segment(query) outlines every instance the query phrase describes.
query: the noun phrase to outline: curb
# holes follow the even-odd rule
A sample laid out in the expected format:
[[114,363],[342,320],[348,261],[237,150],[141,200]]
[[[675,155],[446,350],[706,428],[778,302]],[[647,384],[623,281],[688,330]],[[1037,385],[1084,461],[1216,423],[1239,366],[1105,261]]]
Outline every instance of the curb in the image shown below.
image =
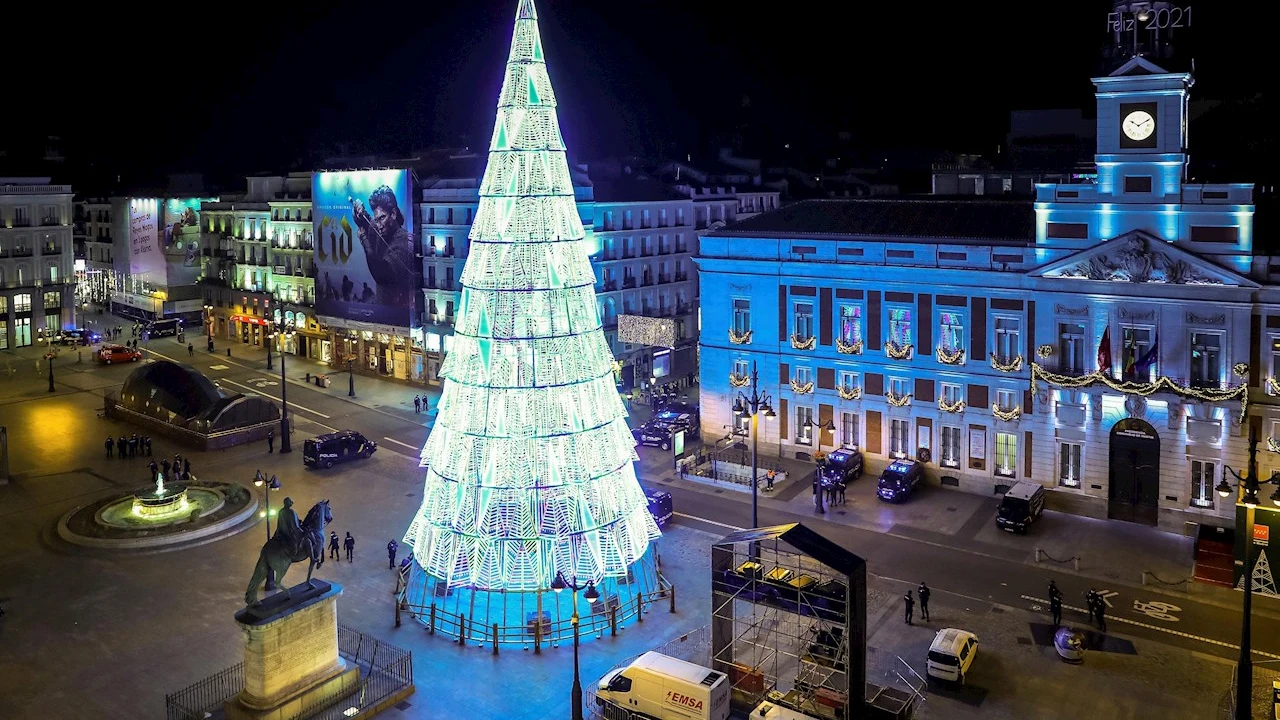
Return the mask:
[[130,550],[148,550],[163,551],[181,549],[189,546],[192,541],[206,539],[219,539],[227,529],[235,528],[257,513],[259,504],[257,498],[250,491],[251,503],[238,513],[203,528],[189,532],[149,538],[109,539],[84,537],[71,532],[67,524],[70,517],[88,504],[79,505],[66,513],[59,519],[56,528],[58,538],[72,545],[90,548],[125,551]]

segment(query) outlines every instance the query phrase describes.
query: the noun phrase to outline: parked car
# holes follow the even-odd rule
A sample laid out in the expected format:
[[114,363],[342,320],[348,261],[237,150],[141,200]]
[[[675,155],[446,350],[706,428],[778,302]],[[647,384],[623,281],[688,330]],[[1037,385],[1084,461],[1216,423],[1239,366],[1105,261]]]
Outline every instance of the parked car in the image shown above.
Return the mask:
[[82,328],[77,329],[65,330],[59,332],[55,337],[55,341],[63,345],[81,345],[85,346],[97,343],[101,341],[101,337],[98,333]]
[[928,676],[942,680],[963,684],[968,673],[972,667],[977,652],[978,638],[972,633],[958,628],[945,628],[937,632],[928,651],[926,667]]
[[142,358],[142,352],[136,349],[119,345],[106,345],[98,353],[96,357],[99,362],[105,364],[110,364],[124,362],[136,362]]
[[879,479],[877,487],[877,496],[882,500],[893,502],[900,502],[908,498],[915,490],[923,479],[923,469],[921,464],[913,460],[907,459],[900,459],[892,462],[885,468]]
[[859,450],[852,448],[841,448],[828,454],[822,467],[822,480],[824,487],[833,484],[847,484],[860,477],[864,471],[864,462],[863,457]]
[[696,438],[698,434],[698,427],[692,416],[688,414],[669,414],[661,413],[653,419],[632,431],[637,444],[642,445],[659,447],[663,450],[671,450],[674,434],[684,430],[686,438],[691,439]]
[[996,523],[998,527],[1010,532],[1025,533],[1031,525],[1042,516],[1044,505],[1044,488],[1038,483],[1027,480],[1017,481],[1004,495],[997,510]]
[[377,443],[368,439],[360,433],[352,430],[344,430],[307,439],[304,443],[303,456],[304,465],[328,468],[335,464],[359,458],[368,458],[377,450]]

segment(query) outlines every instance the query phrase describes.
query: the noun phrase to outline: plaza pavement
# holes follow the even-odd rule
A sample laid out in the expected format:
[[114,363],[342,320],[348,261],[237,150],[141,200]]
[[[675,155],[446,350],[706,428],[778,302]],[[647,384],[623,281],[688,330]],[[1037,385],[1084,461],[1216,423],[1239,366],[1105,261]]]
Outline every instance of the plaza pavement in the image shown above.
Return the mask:
[[[0,601],[9,613],[0,623],[0,717],[129,717],[159,715],[164,695],[240,660],[232,618],[263,537],[261,526],[224,540],[176,553],[103,555],[65,548],[49,532],[57,516],[107,490],[142,484],[145,460],[105,461],[100,438],[134,431],[98,417],[102,393],[117,386],[135,366],[101,368],[62,350],[55,371],[58,392],[48,393],[45,379],[26,350],[0,353],[0,424],[9,426],[12,482],[0,491]],[[255,469],[279,473],[286,490],[303,509],[324,496],[332,500],[339,534],[351,529],[359,541],[357,564],[326,565],[319,575],[345,585],[339,613],[343,623],[414,650],[418,693],[390,717],[559,717],[567,715],[568,647],[511,665],[509,650],[495,660],[486,649],[460,647],[421,632],[411,621],[392,629],[391,576],[384,566],[386,540],[399,536],[420,503],[422,483],[414,452],[434,417],[413,414],[411,398],[420,388],[358,376],[354,402],[339,375],[328,391],[304,385],[305,361],[289,358],[290,401],[312,409],[298,413],[299,434],[322,431],[325,426],[371,427],[397,442],[367,461],[316,474],[302,469],[300,455],[270,456],[260,444],[211,453],[191,453],[195,472],[218,472],[220,479],[251,478]],[[854,484],[846,506],[819,518],[813,511],[807,481],[762,499],[762,519],[804,519],[817,527],[875,531],[888,541],[911,540],[926,557],[946,546],[973,556],[973,562],[999,561],[1010,575],[1044,575],[1031,557],[1034,545],[1082,554],[1081,582],[1138,587],[1141,568],[1175,573],[1190,562],[1179,557],[1184,540],[1147,528],[1052,514],[1029,539],[988,533],[994,500],[933,488],[905,506],[885,506],[859,494],[872,483]],[[584,646],[583,677],[586,684],[619,661],[707,622],[706,545],[741,513],[746,498],[737,490],[678,479],[669,472],[670,454],[643,447],[639,469],[643,481],[668,486],[684,509],[711,522],[679,517],[663,542],[664,567],[678,582],[681,610]],[[265,358],[233,352],[231,360],[197,352],[190,362],[239,389],[260,387],[269,395]],[[1231,667],[1217,659],[1224,654],[1167,645],[1150,632],[1136,643],[1205,667],[1203,682],[1225,691]],[[1035,603],[963,592],[955,597],[1001,610],[968,609],[984,635],[997,638],[1010,614],[1026,613]],[[1210,606],[1206,616],[1225,626],[1238,625],[1238,596],[1197,586],[1182,604]],[[899,567],[873,561],[876,584],[920,575],[908,558]],[[1179,661],[1171,659],[1148,668],[1176,688],[1199,687],[1175,671]],[[149,351],[186,362],[185,347],[166,339],[154,341]],[[937,607],[947,605],[947,582],[932,582]],[[1254,602],[1258,617],[1277,616],[1272,602]],[[988,713],[1006,705],[995,693],[982,705]],[[157,458],[179,449],[157,439]],[[633,423],[643,421],[648,408],[632,406]],[[905,658],[920,638],[903,636]],[[1113,622],[1113,635],[1140,630]],[[1022,691],[1015,688],[1011,708],[1021,707]],[[897,625],[881,623],[878,632],[890,632]],[[802,478],[806,464],[793,463]],[[984,639],[984,648],[1004,645]]]

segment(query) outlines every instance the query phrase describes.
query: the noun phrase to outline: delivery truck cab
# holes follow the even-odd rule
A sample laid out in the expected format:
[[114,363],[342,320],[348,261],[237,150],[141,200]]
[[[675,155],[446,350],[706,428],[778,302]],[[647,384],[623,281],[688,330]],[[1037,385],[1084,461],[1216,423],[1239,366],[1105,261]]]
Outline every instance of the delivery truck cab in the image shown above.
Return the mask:
[[652,651],[645,653],[628,665],[610,671],[598,682],[596,700],[608,717],[608,705],[657,720],[728,720],[730,708],[730,686],[727,676],[723,673]]

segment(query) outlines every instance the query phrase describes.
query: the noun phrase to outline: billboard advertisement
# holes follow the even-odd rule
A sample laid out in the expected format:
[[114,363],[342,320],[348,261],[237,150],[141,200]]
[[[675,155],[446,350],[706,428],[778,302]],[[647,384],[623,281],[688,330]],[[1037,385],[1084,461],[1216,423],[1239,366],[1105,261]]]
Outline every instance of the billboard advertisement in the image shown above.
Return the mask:
[[413,317],[414,299],[421,285],[421,264],[415,255],[413,237],[413,209],[409,171],[392,169],[388,170],[322,172],[313,174],[313,217],[315,241],[316,293],[315,306],[317,314],[332,318],[409,328]]
[[159,201],[155,199],[139,198],[130,198],[129,203],[128,225],[129,272],[136,279],[162,286],[166,284],[166,259],[160,244],[160,234]]
[[201,233],[200,218],[201,198],[170,198],[165,201],[163,214],[162,245],[167,262],[167,285],[188,285],[197,282],[201,273],[200,239]]

